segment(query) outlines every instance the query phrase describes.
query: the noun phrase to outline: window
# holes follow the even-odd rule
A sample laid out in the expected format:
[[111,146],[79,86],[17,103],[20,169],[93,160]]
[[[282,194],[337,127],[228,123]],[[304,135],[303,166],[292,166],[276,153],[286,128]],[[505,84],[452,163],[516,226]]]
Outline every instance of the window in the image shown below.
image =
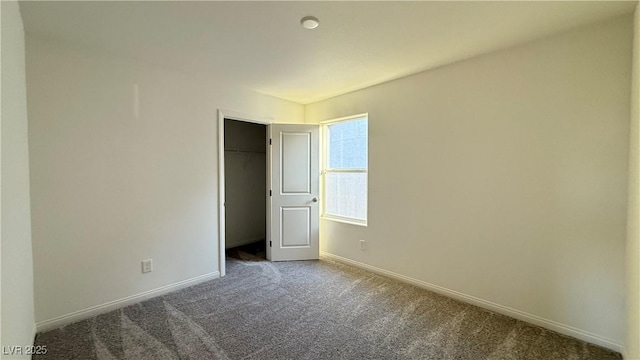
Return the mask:
[[324,202],[323,217],[335,220],[366,225],[367,219],[367,202],[368,134],[368,121],[367,114],[325,122],[322,130],[324,135],[323,148]]

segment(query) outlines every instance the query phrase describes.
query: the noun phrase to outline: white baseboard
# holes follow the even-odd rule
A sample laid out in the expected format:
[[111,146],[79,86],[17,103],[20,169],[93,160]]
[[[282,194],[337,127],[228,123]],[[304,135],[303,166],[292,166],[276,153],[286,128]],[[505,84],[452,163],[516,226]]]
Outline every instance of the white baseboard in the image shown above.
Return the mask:
[[220,277],[220,273],[216,271],[154,289],[94,306],[57,317],[35,323],[35,328],[36,332],[46,331],[60,327],[75,322],[89,318],[120,308],[146,300],[158,296]]
[[426,282],[363,263],[346,258],[326,252],[321,251],[320,255],[325,258],[360,268],[407,283],[471,304],[520,320],[566,335],[622,353],[624,350],[623,345],[613,340],[567,325],[535,315],[492,302]]

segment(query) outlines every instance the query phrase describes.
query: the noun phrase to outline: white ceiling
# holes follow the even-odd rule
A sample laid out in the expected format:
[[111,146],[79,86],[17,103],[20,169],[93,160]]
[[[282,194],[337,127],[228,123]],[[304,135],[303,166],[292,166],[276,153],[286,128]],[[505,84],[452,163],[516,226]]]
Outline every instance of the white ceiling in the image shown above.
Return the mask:
[[[636,1],[542,2],[221,2],[29,2],[20,4],[27,34],[56,39],[67,43],[190,72],[303,104],[309,103],[541,37],[581,25],[633,11]],[[298,21],[307,14],[320,18],[320,27],[314,30],[305,30]]]

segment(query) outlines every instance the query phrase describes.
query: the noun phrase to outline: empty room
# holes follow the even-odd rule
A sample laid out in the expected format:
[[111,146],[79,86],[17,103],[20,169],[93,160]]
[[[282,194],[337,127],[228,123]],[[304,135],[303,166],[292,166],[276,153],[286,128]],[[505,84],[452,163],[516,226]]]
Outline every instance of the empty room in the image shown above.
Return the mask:
[[640,359],[640,10],[639,1],[259,1],[2,1],[1,6],[1,167],[0,358],[5,359],[571,359]]

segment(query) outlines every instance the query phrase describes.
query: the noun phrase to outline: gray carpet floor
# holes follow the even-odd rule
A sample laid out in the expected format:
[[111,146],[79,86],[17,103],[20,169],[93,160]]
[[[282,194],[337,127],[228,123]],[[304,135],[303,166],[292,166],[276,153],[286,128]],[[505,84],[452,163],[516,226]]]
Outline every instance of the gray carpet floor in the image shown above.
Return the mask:
[[621,359],[620,355],[602,348],[429,292],[425,290],[355,268],[329,261],[311,261],[270,263],[241,253],[242,259],[228,258],[226,277],[207,282],[37,335],[35,345],[47,345],[48,354],[35,359],[244,359],[492,359]]

